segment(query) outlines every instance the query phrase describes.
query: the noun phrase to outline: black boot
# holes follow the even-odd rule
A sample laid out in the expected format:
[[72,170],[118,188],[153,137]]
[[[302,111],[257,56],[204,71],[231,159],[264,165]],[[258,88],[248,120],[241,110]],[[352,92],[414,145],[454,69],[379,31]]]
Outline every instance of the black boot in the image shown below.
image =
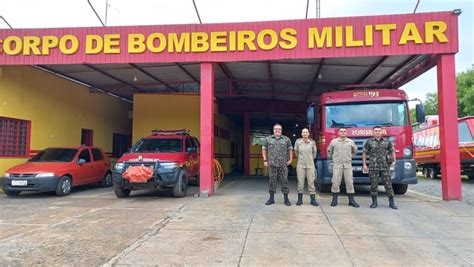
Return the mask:
[[319,205],[317,201],[316,202],[315,194],[311,194],[310,197],[311,201],[311,205],[316,206],[318,206]]
[[337,203],[338,193],[333,193],[333,197],[332,199],[331,206],[337,206]]
[[274,198],[274,193],[270,193],[270,197],[269,198],[265,204],[266,205],[271,205],[275,203]]
[[298,193],[298,200],[296,204],[298,206],[302,205],[303,203],[303,193]]
[[348,194],[349,203],[347,204],[350,206],[357,208],[359,207],[359,204],[355,201],[354,196],[354,194]]
[[389,196],[389,207],[393,209],[397,210],[398,208],[395,203],[394,201],[394,197],[393,196]]
[[372,197],[372,205],[371,203],[370,208],[377,208],[378,205],[377,200],[377,196],[375,195],[370,196]]
[[291,206],[291,202],[289,201],[288,194],[284,194],[284,204],[287,206]]

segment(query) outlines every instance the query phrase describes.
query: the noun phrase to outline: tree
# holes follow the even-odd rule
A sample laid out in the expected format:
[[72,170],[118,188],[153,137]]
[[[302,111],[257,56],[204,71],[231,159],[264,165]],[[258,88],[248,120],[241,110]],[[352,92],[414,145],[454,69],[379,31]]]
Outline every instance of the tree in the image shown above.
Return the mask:
[[[459,73],[456,78],[457,93],[458,103],[458,117],[473,116],[474,114],[474,69],[472,68],[464,72]],[[426,99],[423,103],[426,115],[438,115],[438,97],[436,92],[426,93]]]
[[458,108],[459,117],[470,116],[474,115],[474,70],[472,67],[471,69],[461,73],[457,75],[456,82],[457,86]]
[[431,93],[427,93],[426,95],[426,99],[424,102],[425,115],[437,115],[438,113],[438,98],[437,93],[433,93],[435,92]]

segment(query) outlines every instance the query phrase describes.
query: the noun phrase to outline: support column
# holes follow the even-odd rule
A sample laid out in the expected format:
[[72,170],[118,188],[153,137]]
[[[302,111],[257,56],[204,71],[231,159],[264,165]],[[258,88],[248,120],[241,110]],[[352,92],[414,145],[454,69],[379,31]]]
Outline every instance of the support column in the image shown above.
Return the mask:
[[460,163],[458,129],[458,118],[457,103],[456,84],[455,61],[454,54],[440,55],[437,64],[438,102],[438,107],[440,122],[440,154],[441,164],[442,186],[442,196],[443,200],[461,200],[462,196],[461,184]]
[[213,193],[214,180],[213,171],[214,149],[214,71],[212,63],[201,63],[200,96],[200,145],[201,143],[200,152],[200,191],[201,195],[206,196],[206,195],[211,196]]
[[243,134],[243,146],[244,160],[243,164],[244,170],[244,175],[250,175],[250,120],[249,116],[250,117],[248,112],[245,112],[243,116],[243,121],[244,127]]

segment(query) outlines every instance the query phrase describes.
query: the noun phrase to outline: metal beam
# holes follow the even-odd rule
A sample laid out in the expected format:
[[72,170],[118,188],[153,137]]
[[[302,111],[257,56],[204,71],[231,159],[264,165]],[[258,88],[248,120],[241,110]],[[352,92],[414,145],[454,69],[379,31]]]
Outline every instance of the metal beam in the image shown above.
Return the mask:
[[3,16],[0,16],[0,19],[4,21],[9,27],[10,29],[14,29],[13,28]]
[[132,103],[132,100],[123,96],[113,93],[105,89],[96,87],[91,85],[86,82],[76,78],[50,68],[43,65],[31,65],[34,67],[44,71],[58,76],[79,84],[102,93],[105,93],[109,95],[117,97],[121,99],[130,103]]
[[216,64],[218,64],[218,65],[224,73],[228,79],[232,81],[233,87],[237,90],[234,90],[238,93],[240,93],[241,89],[235,77],[230,70],[226,64],[222,62]]
[[143,92],[143,90],[138,87],[127,82],[108,73],[94,66],[88,64],[84,64],[84,66],[85,66],[97,72],[98,72],[107,77],[114,80],[126,85],[140,92]]
[[389,79],[392,76],[401,69],[405,67],[409,64],[420,55],[413,55],[405,61],[398,67],[397,67],[391,72],[378,81],[378,83],[385,83],[385,80]]
[[184,72],[193,80],[198,83],[199,83],[199,80],[195,77],[187,70],[179,63],[176,63],[177,66]]
[[135,64],[131,63],[129,63],[129,65],[136,69],[148,77],[160,83],[161,84],[166,86],[166,87],[175,91],[179,91],[180,90],[176,88],[163,81],[155,76],[149,72],[143,69]]
[[307,91],[306,96],[306,101],[308,101],[310,95],[313,90],[314,87],[317,83],[318,76],[320,75],[322,67],[324,63],[324,59],[323,58],[320,62],[318,67],[313,78],[310,86]]
[[389,56],[385,56],[380,60],[370,69],[369,69],[357,83],[360,84],[364,82],[375,73],[378,68],[389,58]]

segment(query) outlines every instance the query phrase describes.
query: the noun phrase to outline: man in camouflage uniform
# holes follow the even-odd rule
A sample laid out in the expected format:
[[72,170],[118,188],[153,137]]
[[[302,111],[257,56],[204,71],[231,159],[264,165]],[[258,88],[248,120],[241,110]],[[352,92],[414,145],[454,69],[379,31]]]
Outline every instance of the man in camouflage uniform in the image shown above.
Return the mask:
[[[392,143],[386,138],[382,138],[383,130],[381,126],[372,127],[374,136],[366,141],[363,146],[363,168],[364,172],[369,172],[371,183],[371,190],[372,203],[370,208],[377,208],[377,202],[378,186],[380,178],[382,180],[389,199],[389,207],[393,209],[398,209],[394,201],[394,192],[392,186],[391,179],[390,166],[394,167],[396,163],[396,155]],[[369,158],[369,164],[367,167],[367,154]]]
[[331,191],[333,195],[331,206],[337,206],[337,200],[340,189],[341,182],[343,177],[349,201],[349,205],[358,209],[359,205],[354,198],[355,193],[353,184],[353,180],[352,157],[356,155],[357,151],[357,147],[352,139],[347,138],[347,128],[341,127],[338,131],[338,137],[332,140],[327,150],[328,156],[333,162],[333,174]]
[[262,149],[262,155],[264,162],[264,166],[268,168],[269,176],[269,189],[270,197],[266,203],[266,205],[271,205],[275,203],[274,199],[274,195],[276,191],[277,180],[281,181],[282,191],[284,195],[284,205],[291,206],[288,196],[289,192],[288,183],[288,168],[287,166],[291,164],[293,155],[293,147],[290,139],[282,134],[282,126],[279,124],[275,124],[273,128],[273,135],[266,137]]

